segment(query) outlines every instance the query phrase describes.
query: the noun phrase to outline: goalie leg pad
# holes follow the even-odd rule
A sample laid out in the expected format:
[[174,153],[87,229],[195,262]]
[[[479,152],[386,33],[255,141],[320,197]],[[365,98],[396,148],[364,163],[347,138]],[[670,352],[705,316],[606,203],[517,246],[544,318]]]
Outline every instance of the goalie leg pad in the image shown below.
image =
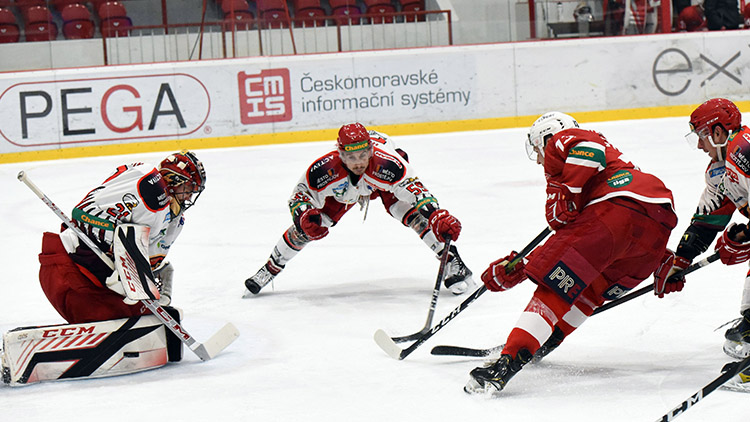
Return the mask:
[[3,372],[8,374],[3,378],[10,386],[21,386],[46,381],[107,377],[132,373],[163,366],[167,363],[167,350],[166,329],[157,317],[150,315],[139,317],[79,324],[18,328],[5,333],[3,337]]
[[[166,330],[166,343],[168,358],[168,362],[178,362],[182,360],[183,352],[183,342],[170,330]],[[163,306],[163,308],[177,323],[181,323],[182,314],[181,309],[170,306]]]

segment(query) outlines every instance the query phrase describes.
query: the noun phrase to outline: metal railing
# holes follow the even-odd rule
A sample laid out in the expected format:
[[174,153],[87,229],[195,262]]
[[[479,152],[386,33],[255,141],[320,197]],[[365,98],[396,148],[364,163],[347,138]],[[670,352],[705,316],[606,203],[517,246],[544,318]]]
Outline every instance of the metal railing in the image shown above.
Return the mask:
[[105,64],[123,64],[279,55],[302,54],[453,45],[451,14],[449,10],[436,11],[400,12],[377,14],[365,14],[353,17],[344,16],[288,19],[235,21],[230,18],[224,21],[186,24],[169,24],[131,27],[124,36],[106,37],[102,39]]

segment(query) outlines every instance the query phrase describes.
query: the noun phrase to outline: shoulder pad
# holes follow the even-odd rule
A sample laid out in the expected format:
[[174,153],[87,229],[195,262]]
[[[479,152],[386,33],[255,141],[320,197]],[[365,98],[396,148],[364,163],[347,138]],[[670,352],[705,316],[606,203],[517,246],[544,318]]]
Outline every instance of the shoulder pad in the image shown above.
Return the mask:
[[392,184],[402,179],[406,173],[406,168],[403,162],[397,157],[374,147],[373,152],[372,163],[368,169],[368,173],[377,180]]
[[[158,170],[154,169],[139,179],[137,185],[139,195],[143,200],[146,207],[152,211],[157,211],[163,209],[169,205],[169,196],[167,192],[167,188],[166,183]],[[122,198],[126,205],[130,206],[128,202],[132,202],[136,198]],[[133,206],[137,205],[137,201]]]
[[338,152],[334,151],[318,159],[308,168],[307,177],[308,186],[312,189],[318,191],[322,190],[330,183],[341,178],[346,176],[346,172],[341,163]]

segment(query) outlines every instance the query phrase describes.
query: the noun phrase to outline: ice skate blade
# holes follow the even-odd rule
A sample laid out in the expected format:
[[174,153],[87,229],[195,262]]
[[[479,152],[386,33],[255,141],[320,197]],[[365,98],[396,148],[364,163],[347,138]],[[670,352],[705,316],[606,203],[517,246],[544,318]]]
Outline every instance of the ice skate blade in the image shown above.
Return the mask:
[[747,358],[750,354],[750,343],[738,342],[730,340],[726,340],[723,346],[723,349],[726,354],[731,357],[740,360]]

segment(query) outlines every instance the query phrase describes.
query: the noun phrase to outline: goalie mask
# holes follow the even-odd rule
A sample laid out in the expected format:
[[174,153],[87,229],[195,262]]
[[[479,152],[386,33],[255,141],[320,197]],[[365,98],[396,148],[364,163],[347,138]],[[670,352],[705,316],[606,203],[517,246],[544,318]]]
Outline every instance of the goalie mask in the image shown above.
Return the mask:
[[192,206],[195,203],[205,187],[206,175],[203,165],[193,152],[188,151],[184,151],[179,153],[175,153],[169,156],[162,161],[159,166],[159,170],[166,183],[169,194],[176,200],[180,208],[178,214]]
[[[691,132],[686,135],[686,139],[691,147],[697,148],[699,141],[703,141],[717,149],[719,159],[724,160],[722,148],[727,145],[729,136],[740,129],[741,125],[741,113],[735,104],[727,99],[719,98],[715,98],[707,101],[696,108],[691,115],[689,124]],[[727,137],[720,143],[713,137],[715,126],[719,126],[727,132]]]
[[544,157],[544,149],[549,139],[554,135],[562,130],[579,127],[578,122],[572,117],[563,113],[554,111],[546,113],[537,119],[531,127],[527,137],[526,145],[526,150],[527,154],[531,160],[539,162],[537,155]]

